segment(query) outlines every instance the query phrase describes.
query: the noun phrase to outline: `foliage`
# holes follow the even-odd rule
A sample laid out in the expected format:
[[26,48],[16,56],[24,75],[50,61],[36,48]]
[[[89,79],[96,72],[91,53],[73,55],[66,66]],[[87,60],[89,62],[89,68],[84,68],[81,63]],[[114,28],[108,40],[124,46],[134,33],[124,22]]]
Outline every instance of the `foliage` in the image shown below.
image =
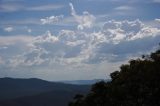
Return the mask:
[[145,56],[143,55],[142,59],[130,60],[128,64],[125,64],[120,67],[120,71],[116,71],[110,74],[111,78],[111,82],[106,82],[102,81],[97,83],[93,85],[90,92],[85,96],[79,96],[79,98],[75,98],[72,102],[69,103],[69,106],[160,106],[160,55],[160,50]]

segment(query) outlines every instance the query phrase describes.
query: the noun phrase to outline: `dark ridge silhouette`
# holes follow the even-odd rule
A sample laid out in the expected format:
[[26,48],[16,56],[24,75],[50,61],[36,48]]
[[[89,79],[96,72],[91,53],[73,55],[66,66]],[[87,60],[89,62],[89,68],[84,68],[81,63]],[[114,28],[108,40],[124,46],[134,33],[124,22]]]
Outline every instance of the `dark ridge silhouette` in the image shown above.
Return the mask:
[[110,80],[98,79],[94,79],[92,80],[76,80],[66,81],[62,81],[63,83],[68,84],[81,85],[92,85],[100,81],[106,81],[106,82]]
[[90,86],[86,85],[77,85],[67,84],[56,82],[50,82],[43,80],[34,78],[28,79],[24,79],[6,78],[0,78],[0,106],[52,106],[67,106],[67,104],[76,93],[82,93],[84,94],[88,92],[90,88]]
[[51,91],[43,93],[37,94],[37,95],[22,97],[10,100],[1,101],[0,104],[0,106],[67,106],[68,102],[72,100],[72,99],[76,93],[80,93],[84,94],[87,92],[85,91],[75,90],[71,91],[73,90],[66,91],[68,90],[54,90],[56,91]]

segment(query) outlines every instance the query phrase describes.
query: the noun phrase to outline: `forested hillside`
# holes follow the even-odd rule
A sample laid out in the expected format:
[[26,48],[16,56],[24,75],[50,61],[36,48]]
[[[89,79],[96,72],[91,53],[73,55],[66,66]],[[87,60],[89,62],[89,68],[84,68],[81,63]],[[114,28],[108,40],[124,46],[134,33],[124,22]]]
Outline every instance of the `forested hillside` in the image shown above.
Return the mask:
[[125,64],[121,66],[119,71],[116,71],[110,74],[111,80],[110,82],[100,82],[93,85],[91,91],[85,96],[78,94],[75,96],[73,101],[69,103],[69,106],[160,106],[160,50],[155,51],[157,52],[152,53],[149,55],[143,55],[142,58],[139,58],[135,60],[130,60],[128,64]]

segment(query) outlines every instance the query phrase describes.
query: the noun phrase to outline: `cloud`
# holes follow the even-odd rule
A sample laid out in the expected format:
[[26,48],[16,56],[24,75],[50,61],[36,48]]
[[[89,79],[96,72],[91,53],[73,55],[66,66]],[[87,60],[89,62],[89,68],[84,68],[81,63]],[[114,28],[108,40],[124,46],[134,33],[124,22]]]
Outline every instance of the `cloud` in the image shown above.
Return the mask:
[[7,24],[12,25],[25,25],[23,26],[31,24],[34,25],[40,25],[41,24],[39,20],[39,18],[26,18],[28,19],[24,19],[12,20],[8,20],[7,22],[3,21],[0,22],[1,25],[9,25]]
[[104,24],[103,30],[103,34],[110,35],[108,36],[107,37],[108,40],[113,42],[114,43],[118,43],[118,42],[127,40],[127,41],[139,39],[150,36],[157,36],[155,35],[159,34],[160,29],[148,26],[145,26],[140,20],[130,21],[124,20],[126,21],[117,21],[111,20],[113,21],[109,21]]
[[47,31],[43,36],[39,36],[35,38],[34,43],[48,42],[54,42],[58,41],[58,38],[54,36],[52,36],[50,31]]
[[47,4],[34,6],[30,6],[26,7],[26,6],[20,3],[16,2],[17,3],[11,2],[7,3],[9,2],[2,2],[0,5],[0,12],[9,12],[24,11],[47,11],[60,9],[64,7],[63,5],[55,4]]
[[139,20],[131,21],[123,20],[125,21],[118,21],[113,20],[106,22],[103,27],[102,30],[98,35],[102,36],[103,40],[96,45],[95,46],[94,54],[91,55],[88,61],[90,63],[98,63],[106,60],[111,62],[122,61],[135,56],[141,55],[146,51],[153,49],[153,47],[157,45],[159,41],[158,39],[160,38],[160,29],[155,27],[147,26]]
[[31,50],[27,53],[23,53],[25,54],[15,56],[11,59],[9,59],[9,67],[15,68],[20,67],[29,67],[33,66],[36,67],[38,65],[42,65],[42,64],[45,60],[40,58],[40,56],[43,52],[43,50],[39,49],[36,49],[32,50],[31,52]]
[[19,35],[15,36],[0,36],[0,46],[3,45],[12,45],[18,42],[28,43],[32,41],[34,37],[27,35]]
[[30,50],[30,46],[29,45],[31,41],[32,43],[33,37],[29,36],[25,36],[21,35],[22,36],[10,36],[4,37],[6,36],[0,37],[0,48],[3,48],[1,49],[0,50],[0,57],[2,57],[3,61],[4,64],[0,64],[0,69],[4,68],[7,69],[6,71],[12,70],[11,65],[13,64],[9,61],[13,60],[12,61],[14,60],[14,57],[18,57],[20,55],[24,54],[24,53],[29,51]]
[[63,71],[66,73],[74,73],[74,71],[80,73],[84,70],[90,71],[103,70],[105,74],[106,66],[105,64],[109,65],[118,64],[124,62],[130,58],[136,57],[155,49],[156,45],[159,43],[160,35],[160,29],[156,27],[150,26],[144,23],[139,20],[128,21],[128,20],[119,21],[113,20],[105,22],[103,26],[100,26],[99,30],[92,32],[88,32],[84,30],[61,30],[56,34],[51,33],[51,31],[47,31],[43,35],[35,36],[16,36],[0,37],[0,48],[6,47],[8,49],[0,49],[1,55],[0,53],[1,61],[3,61],[3,65],[4,66],[0,65],[0,69],[5,68],[9,70],[32,70],[29,72],[42,73],[48,72],[54,74],[58,73],[63,73]]
[[139,1],[140,0],[127,0],[129,1],[123,0],[109,0],[110,2],[123,3],[131,4],[136,3],[142,2],[145,3],[147,1],[143,0]]
[[76,22],[80,25],[77,26],[78,29],[83,30],[85,28],[91,28],[95,20],[95,17],[91,14],[88,12],[87,11],[83,12],[83,15],[77,15],[77,14],[74,8],[72,3],[69,3],[69,5],[71,9],[71,15],[75,18]]
[[3,61],[2,57],[0,57],[0,64],[4,64],[4,59]]
[[3,3],[8,2],[21,2],[25,0],[1,0]]
[[124,11],[129,10],[133,10],[133,7],[125,5],[126,6],[120,6],[115,8],[115,10]]
[[160,0],[153,0],[153,2],[158,3],[160,3]]
[[155,19],[156,22],[160,23],[160,19]]
[[41,19],[39,20],[43,23],[41,24],[53,24],[60,21],[63,17],[63,15],[58,15],[60,16],[53,16],[47,17],[43,19]]
[[26,8],[25,10],[32,11],[44,11],[55,10],[65,7],[63,5],[59,5],[51,4],[46,4],[48,5],[44,5],[31,7]]
[[14,30],[13,27],[9,26],[10,27],[6,27],[5,26],[4,31],[8,32],[12,32]]
[[[43,35],[35,37],[34,38],[28,45],[30,45],[30,50],[19,56],[19,55],[14,57],[13,60],[11,58],[11,63],[16,66],[34,66],[47,64],[52,66],[52,64],[78,66],[82,64],[99,64],[102,62],[106,61],[110,62],[123,61],[130,57],[135,56],[142,52],[152,49],[159,41],[157,40],[160,36],[160,29],[148,26],[147,26],[139,20],[131,21],[123,20],[125,21],[118,21],[113,20],[106,22],[101,29],[97,32],[91,32],[89,33],[81,31],[65,30],[61,30],[57,35],[53,35],[50,31],[48,31]],[[143,43],[149,45],[144,47]]]
[[4,46],[2,47],[0,47],[0,51],[2,49],[7,49],[9,47]]
[[0,5],[0,12],[13,12],[18,11],[24,7],[18,4],[8,3],[3,3],[1,4]]
[[[88,0],[86,4],[90,3],[94,5],[100,1],[102,2],[99,4],[108,3],[108,6],[102,5],[102,8],[90,7],[85,6],[81,8],[81,4],[84,4],[85,0],[80,1],[80,5],[78,3],[78,7],[74,7],[74,3],[70,3],[69,6],[70,11],[63,9],[67,9],[64,2],[60,1],[54,3],[54,0],[51,4],[45,3],[38,3],[34,2],[30,5],[30,1],[18,2],[18,0],[1,0],[0,7],[0,12],[5,15],[1,19],[0,25],[2,32],[0,36],[0,77],[5,75],[17,77],[37,77],[47,79],[60,79],[62,78],[67,79],[98,78],[96,77],[102,78],[102,76],[106,77],[106,73],[113,71],[122,63],[126,62],[130,58],[140,57],[142,53],[143,55],[155,49],[159,42],[160,36],[160,28],[158,16],[157,15],[157,19],[148,22],[149,18],[145,17],[145,22],[138,20],[132,20],[139,16],[145,15],[143,14],[138,14],[142,11],[137,12],[138,10],[134,6],[140,8],[139,5],[144,6],[143,4],[152,5],[154,0],[148,1],[128,0],[130,1],[122,0],[100,0],[96,2],[96,0]],[[26,16],[21,15],[21,17],[18,16],[5,18],[9,15],[18,13],[29,14]],[[12,32],[8,33],[4,32],[4,28],[11,27]],[[90,9],[93,13],[82,10],[84,9]],[[32,17],[28,16],[29,15],[33,16],[34,13],[37,13],[36,17]],[[109,20],[113,18],[118,20]],[[14,12],[12,13],[6,13],[4,12]],[[64,17],[60,14],[64,13]],[[94,4],[90,2],[95,1]],[[68,12],[72,15],[67,14]],[[127,19],[129,20],[122,20]],[[10,31],[6,30],[8,32]]]
[[33,31],[31,29],[27,29],[28,33],[31,33]]

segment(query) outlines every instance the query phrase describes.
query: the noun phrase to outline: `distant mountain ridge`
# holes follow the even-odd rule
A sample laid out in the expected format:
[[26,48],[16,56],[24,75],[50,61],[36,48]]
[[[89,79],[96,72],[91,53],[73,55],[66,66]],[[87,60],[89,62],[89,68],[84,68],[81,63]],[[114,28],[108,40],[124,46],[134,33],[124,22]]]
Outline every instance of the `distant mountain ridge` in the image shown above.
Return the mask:
[[95,79],[91,80],[76,80],[64,81],[60,81],[66,84],[70,84],[81,85],[91,85],[101,81],[108,81],[110,80],[98,79]]
[[78,85],[68,84],[57,82],[51,82],[35,78],[26,79],[8,78],[0,78],[0,106],[52,106],[67,106],[67,103],[72,99],[74,95],[78,93],[82,93],[84,94],[88,92],[90,88],[90,86],[86,85]]

